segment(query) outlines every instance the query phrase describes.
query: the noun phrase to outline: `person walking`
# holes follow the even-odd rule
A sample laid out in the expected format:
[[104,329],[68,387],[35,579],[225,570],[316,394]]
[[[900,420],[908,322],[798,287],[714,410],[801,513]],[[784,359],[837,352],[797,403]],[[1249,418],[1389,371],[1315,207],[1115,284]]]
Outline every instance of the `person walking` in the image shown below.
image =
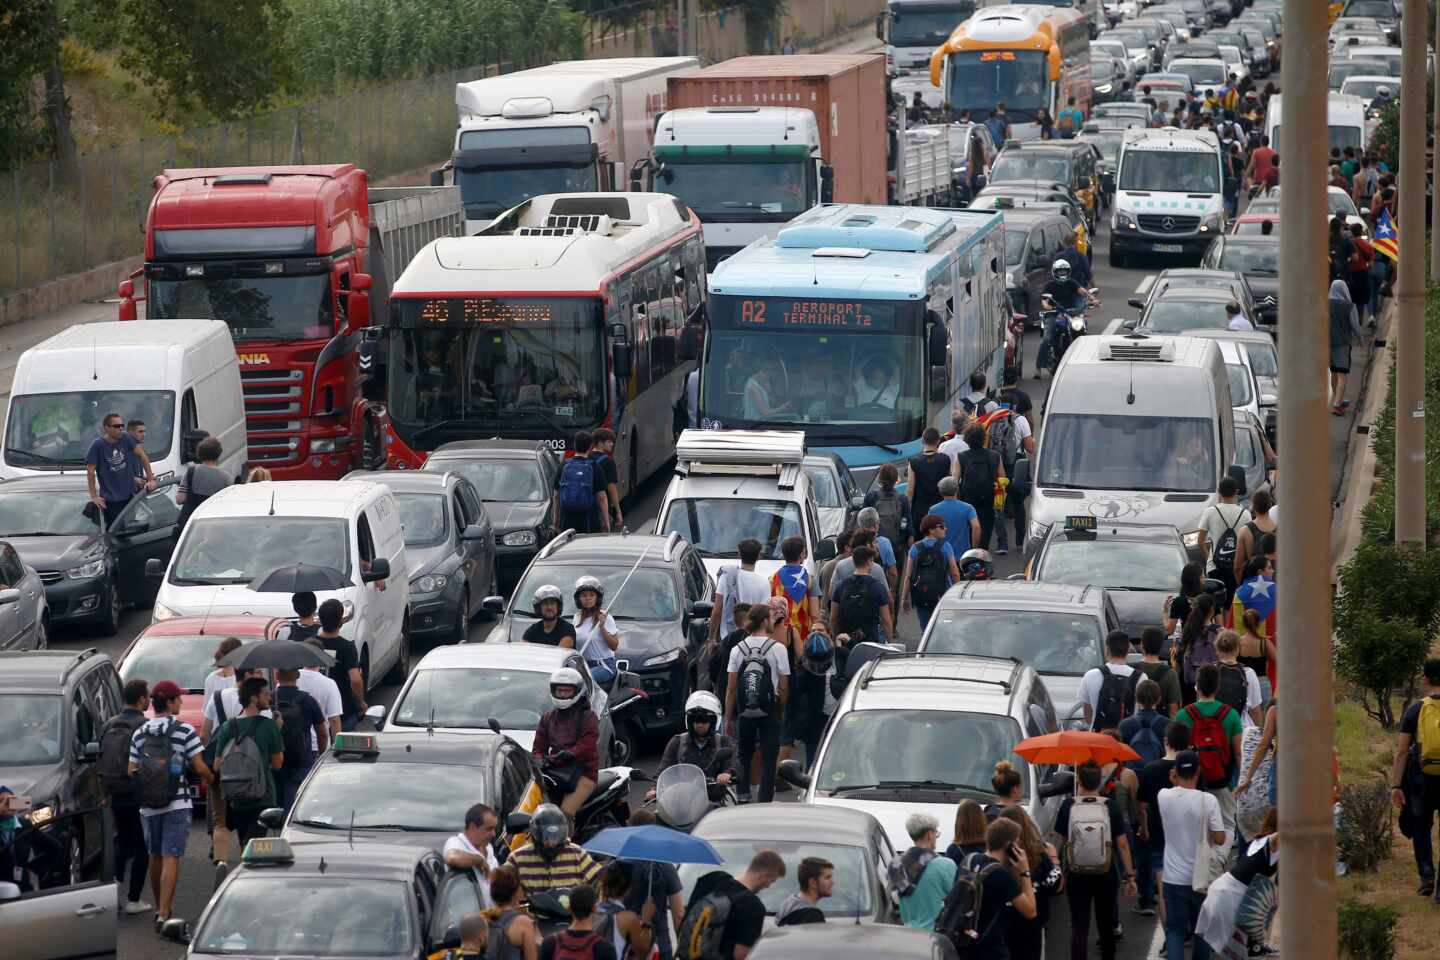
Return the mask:
[[[852,549],[866,542],[858,538],[865,533],[874,534],[870,544],[876,550],[875,561],[893,595],[899,584],[898,556],[897,549],[905,552],[913,541],[912,530],[908,527],[899,540],[892,539],[884,533],[882,517],[877,507],[865,507],[859,511],[856,518],[857,532],[852,538]],[[836,569],[837,573],[843,572],[845,565],[840,563]]]
[[604,899],[597,904],[594,929],[613,946],[618,960],[648,960],[654,941],[653,928],[625,904],[625,899],[630,894],[631,870],[627,863],[612,860],[602,869],[600,889]]
[[985,837],[990,821],[981,805],[975,799],[964,799],[957,807],[954,828],[954,840],[945,850],[944,855],[952,860],[957,867],[968,868],[969,859],[975,855],[984,853],[986,849]]
[[1123,630],[1109,631],[1105,639],[1106,663],[1090,669],[1082,676],[1079,692],[1085,723],[1088,729],[1099,731],[1118,729],[1123,720],[1135,712],[1135,686],[1145,676],[1128,663],[1130,644],[1128,636]]
[[466,810],[462,831],[448,839],[443,846],[442,854],[445,865],[456,870],[471,869],[479,889],[482,909],[487,910],[496,906],[491,887],[493,875],[499,866],[493,844],[499,825],[498,813],[486,803],[476,803]]
[[1161,685],[1146,677],[1139,680],[1135,690],[1137,709],[1134,714],[1123,719],[1117,730],[1117,739],[1128,746],[1139,755],[1139,759],[1128,762],[1130,769],[1138,772],[1147,764],[1164,756],[1164,734],[1171,717],[1158,711],[1162,695]]
[[122,691],[123,710],[106,723],[99,736],[100,754],[95,765],[106,802],[111,808],[115,826],[114,876],[118,884],[125,878],[127,863],[130,870],[123,911],[127,915],[141,914],[153,909],[153,904],[141,900],[149,864],[149,860],[136,785],[129,771],[129,749],[136,730],[146,721],[145,712],[150,706],[149,686],[144,679],[134,678],[126,682]]
[[233,480],[230,474],[218,465],[224,450],[219,439],[212,436],[208,436],[198,444],[197,451],[199,462],[188,467],[181,480],[175,501],[181,506],[177,527],[177,534],[182,531],[196,508],[212,496],[232,484]]
[[941,499],[938,489],[938,482],[953,471],[949,458],[939,452],[940,434],[934,426],[926,428],[921,437],[922,453],[910,459],[907,477],[907,487],[912,509],[910,530],[918,530],[921,521],[929,512],[930,507]]
[[1243,722],[1240,713],[1218,699],[1221,677],[1217,663],[1209,663],[1199,668],[1196,674],[1196,701],[1181,711],[1176,720],[1191,727],[1191,748],[1200,762],[1199,784],[1201,789],[1215,797],[1222,812],[1225,829],[1233,832],[1235,817],[1235,801],[1233,789],[1238,779],[1239,759],[1242,753]]
[[1415,861],[1420,878],[1419,895],[1440,899],[1437,890],[1432,834],[1436,813],[1440,811],[1440,659],[1432,658],[1424,661],[1423,674],[1428,696],[1407,708],[1402,716],[1395,758],[1392,764],[1389,779],[1392,801],[1409,825]]
[[1005,111],[1005,103],[1001,101],[996,104],[994,109],[986,119],[985,124],[995,144],[1002,145],[1010,138],[1011,125]]
[[[975,509],[980,529],[979,537],[971,545],[988,551],[996,517],[996,493],[1007,480],[1000,452],[986,448],[986,429],[979,424],[973,424],[965,430],[965,439],[968,449],[956,457],[954,476],[958,483],[958,497]],[[997,548],[997,555],[1008,551]]]
[[946,534],[945,539],[955,557],[961,557],[980,541],[982,530],[975,508],[965,501],[958,499],[959,483],[953,476],[947,476],[938,483],[941,500],[932,506],[930,514],[941,518],[945,523]]
[[[343,702],[338,685],[328,675],[323,668],[317,666],[301,669],[296,685],[315,699],[325,717],[329,743],[333,744],[336,736],[341,730],[343,711]],[[304,641],[315,649],[324,649],[317,636]],[[319,739],[312,735],[311,747],[316,756],[320,756]]]
[[[1138,899],[1134,912],[1140,916],[1155,916],[1157,907],[1164,909],[1161,898],[1165,845],[1164,825],[1157,805],[1158,792],[1172,786],[1171,775],[1178,754],[1190,747],[1190,728],[1172,720],[1166,727],[1164,757],[1147,764],[1138,774],[1136,849],[1143,844],[1145,851],[1137,855]],[[1148,861],[1148,876],[1140,867]]]
[[1219,501],[1207,507],[1201,515],[1199,525],[1199,550],[1209,565],[1209,576],[1224,583],[1228,593],[1233,593],[1237,583],[1234,561],[1241,527],[1252,519],[1250,512],[1243,504],[1238,503],[1239,485],[1233,477],[1226,475],[1221,478],[1217,486]]
[[958,868],[950,858],[936,854],[935,849],[939,834],[939,822],[929,814],[913,813],[906,818],[905,829],[913,844],[892,867],[891,884],[899,898],[901,922],[908,927],[932,931],[946,896],[954,884]]
[[284,754],[284,764],[275,774],[278,804],[288,813],[294,803],[299,788],[313,765],[315,758],[327,749],[330,741],[328,719],[317,700],[299,687],[301,670],[276,670],[276,686],[272,697],[274,714],[280,719]]
[[860,632],[880,642],[896,635],[891,614],[891,596],[882,579],[876,578],[872,550],[866,546],[860,546],[853,551],[854,569],[850,576],[836,584],[830,600],[830,620],[837,632],[855,633]]
[[624,521],[618,489],[618,469],[614,454],[616,439],[614,431],[605,427],[601,427],[592,432],[592,459],[596,462],[603,477],[606,493],[606,505],[609,512],[607,529],[619,531],[623,528]]
[[[908,548],[911,537],[912,506],[908,497],[896,490],[900,473],[894,464],[887,463],[881,466],[877,474],[877,487],[865,495],[864,509],[873,509],[876,513],[876,529],[881,537],[890,544],[892,561],[896,550],[903,551]],[[857,516],[857,525],[862,522]]]
[[318,634],[320,629],[319,621],[317,616],[318,602],[314,593],[309,591],[301,591],[292,595],[292,609],[296,616],[288,625],[287,639],[296,642],[302,642]]
[[1132,896],[1136,894],[1136,876],[1120,804],[1115,797],[1101,796],[1102,770],[1094,761],[1079,765],[1076,774],[1076,794],[1063,800],[1056,815],[1055,832],[1065,840],[1066,866],[1065,886],[1071,914],[1070,953],[1072,960],[1086,960],[1092,911],[1098,928],[1102,960],[1114,960],[1116,953],[1116,918],[1120,879],[1115,868],[1116,853],[1122,868],[1125,895]]
[[1197,919],[1196,936],[1209,944],[1214,955],[1221,955],[1236,942],[1237,933],[1247,957],[1277,956],[1280,952],[1266,945],[1270,923],[1278,909],[1278,896],[1275,885],[1280,849],[1276,812],[1271,810],[1255,838],[1238,851],[1233,866],[1213,882],[1206,894]]
[[904,611],[915,610],[922,633],[946,589],[960,579],[956,556],[945,541],[946,529],[944,520],[932,514],[924,517],[919,526],[921,537],[909,550],[902,579],[900,606]]
[[782,901],[776,912],[776,927],[827,922],[819,901],[832,896],[835,882],[833,863],[818,857],[805,857],[797,869],[797,891]]
[[727,669],[728,678],[725,705],[726,729],[738,730],[741,777],[740,794],[747,797],[752,787],[751,757],[758,747],[761,754],[761,770],[757,800],[763,803],[773,801],[781,724],[788,698],[790,669],[789,656],[784,645],[771,639],[772,611],[768,605],[755,605],[747,614],[746,627],[750,634],[732,649]]
[[1344,278],[1351,295],[1351,300],[1361,317],[1365,316],[1369,308],[1370,294],[1370,270],[1376,257],[1371,241],[1366,237],[1366,225],[1362,222],[1348,225],[1354,250],[1346,262],[1346,270]]
[[716,579],[715,593],[709,627],[709,641],[712,646],[721,638],[730,635],[738,626],[734,610],[737,603],[749,605],[767,602],[770,596],[770,588],[766,578],[755,571],[763,546],[756,538],[744,538],[737,545],[739,565],[728,565],[721,568]]
[[834,583],[834,572],[840,561],[851,556],[851,539],[854,533],[854,529],[845,529],[835,536],[836,555],[822,564],[818,577],[819,592],[822,597],[828,598],[832,595]]
[[1033,923],[1037,918],[1037,896],[1033,880],[1035,863],[1030,860],[1024,841],[1021,824],[1001,817],[986,827],[985,852],[970,858],[969,869],[978,877],[980,909],[975,922],[976,938],[974,956],[995,960],[1012,960],[1016,955],[1011,952],[1017,926]]
[[1003,811],[1006,807],[1020,803],[1023,799],[1025,792],[1024,778],[1009,760],[1001,760],[995,764],[990,783],[996,799],[985,805],[983,811],[987,822],[993,822]]
[[315,638],[335,662],[329,669],[328,676],[340,690],[342,706],[341,729],[347,731],[354,730],[367,709],[365,678],[361,668],[357,649],[353,641],[341,635],[340,631],[344,620],[344,607],[340,599],[330,598],[320,604],[318,613],[321,629]]
[[[1177,754],[1171,774],[1172,786],[1159,791],[1156,802],[1165,834],[1163,881],[1165,947],[1167,959],[1184,960],[1186,941],[1194,936],[1199,913],[1206,894],[1194,890],[1197,855],[1204,849],[1228,846],[1229,836],[1216,797],[1196,788],[1201,772],[1201,759],[1194,750],[1186,750]],[[1202,937],[1195,937],[1190,960],[1209,960],[1212,950]]]
[[1180,708],[1182,695],[1178,672],[1167,662],[1163,654],[1166,641],[1166,634],[1160,627],[1148,626],[1142,633],[1141,642],[1142,660],[1134,666],[1160,687],[1161,695],[1156,707],[1166,718],[1173,718]]
[[[1035,915],[1027,918],[1017,909],[1008,926],[1006,941],[1011,960],[1043,960],[1046,930],[1054,897],[1064,888],[1064,873],[1060,866],[1060,857],[1054,846],[1044,840],[1036,824],[1021,805],[1009,805],[1002,810],[996,822],[1014,822],[1021,830],[1016,844],[1024,854],[1034,893]],[[1023,879],[1021,870],[1015,874],[1017,880]],[[1016,903],[1012,897],[1011,907]]]
[[[671,931],[671,920],[678,931],[684,917],[685,907],[682,884],[675,866],[669,863],[636,860],[626,862],[631,871],[630,891],[625,900],[627,907],[652,926],[655,944],[660,960],[673,960],[674,954]],[[657,821],[652,810],[639,808],[632,811],[626,825],[632,827],[654,825]]]
[[1075,96],[1069,96],[1065,108],[1060,110],[1058,114],[1056,125],[1062,139],[1073,139],[1085,122],[1085,116],[1082,110],[1077,106]]
[[572,960],[623,960],[612,943],[595,930],[597,896],[594,886],[580,885],[570,891],[568,901],[571,918],[568,927],[545,938],[539,950],[539,960],[555,960],[556,956]]
[[805,540],[798,535],[784,538],[780,545],[783,565],[770,576],[769,583],[771,600],[784,600],[786,611],[785,621],[795,636],[802,637],[808,636],[813,621],[820,616],[818,587],[812,580],[809,569],[805,564],[808,555]]
[[1241,715],[1242,723],[1248,727],[1259,727],[1262,722],[1262,692],[1258,674],[1249,666],[1238,662],[1241,644],[1241,635],[1232,629],[1224,629],[1216,637],[1217,669],[1220,674],[1220,683],[1217,695],[1219,701],[1225,703]]
[[562,529],[573,529],[578,533],[610,532],[609,520],[611,513],[603,467],[592,454],[593,438],[591,433],[582,430],[576,433],[573,442],[574,452],[562,465],[557,485]]
[[1358,313],[1351,299],[1349,288],[1343,280],[1335,278],[1330,285],[1329,298],[1329,355],[1331,414],[1337,416],[1344,416],[1350,408],[1350,401],[1344,396],[1351,365],[1351,353],[1353,345],[1362,341],[1363,333],[1359,323]]
[[490,875],[489,893],[494,905],[484,912],[489,924],[484,960],[538,960],[541,939],[536,925],[524,906],[524,891],[517,868],[508,863],[493,870]]
[[[679,931],[677,957],[681,960],[701,960],[717,955],[723,960],[745,960],[761,937],[767,910],[758,895],[786,876],[786,864],[774,850],[765,849],[757,852],[740,875],[734,878],[727,870],[715,870],[700,877],[696,882]],[[689,952],[692,944],[704,945],[713,941],[713,950],[698,954]],[[710,922],[714,918],[721,928],[716,932]],[[725,909],[723,922],[717,919],[720,909]]]
[[[101,434],[91,442],[85,457],[89,498],[102,512],[105,529],[109,528],[135,495],[138,489],[155,483],[155,474],[145,450],[124,429],[124,421],[118,413],[109,413],[102,419]],[[136,463],[144,477],[137,476]]]
[[268,682],[261,676],[249,676],[237,687],[242,711],[221,725],[215,737],[216,773],[226,794],[226,826],[236,837],[242,851],[250,839],[264,830],[257,821],[261,810],[278,805],[275,772],[283,768],[285,757],[284,739],[275,721],[261,712],[271,710],[272,698]]
[[1232,580],[1237,584],[1242,581],[1242,575],[1250,559],[1259,552],[1258,548],[1262,535],[1275,533],[1279,524],[1270,516],[1274,503],[1272,495],[1267,490],[1257,490],[1251,497],[1251,517],[1237,529],[1237,533]]

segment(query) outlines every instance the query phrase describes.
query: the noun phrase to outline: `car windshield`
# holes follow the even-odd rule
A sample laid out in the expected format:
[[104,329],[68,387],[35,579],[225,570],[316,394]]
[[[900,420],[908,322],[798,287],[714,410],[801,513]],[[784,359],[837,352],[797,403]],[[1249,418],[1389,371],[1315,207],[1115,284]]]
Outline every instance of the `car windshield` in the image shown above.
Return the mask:
[[439,472],[455,472],[469,480],[475,488],[481,500],[488,502],[544,502],[547,498],[547,487],[539,469],[533,461],[487,461],[458,459],[438,459],[431,457],[422,469]]
[[463,823],[465,811],[470,804],[489,799],[487,768],[477,766],[435,763],[337,761],[318,764],[296,800],[291,819],[307,827],[332,828],[340,832],[349,828],[353,813],[355,828],[387,828],[416,831],[454,831],[456,823]]
[[1273,343],[1268,343],[1245,341],[1243,345],[1246,349],[1252,370],[1257,377],[1279,377],[1278,356]]
[[181,280],[149,279],[146,313],[150,319],[217,319],[227,324],[234,340],[269,340],[282,341],[328,339],[334,335],[333,302],[330,273],[284,276],[206,276]]
[[[323,878],[314,876],[292,877],[255,870],[233,880],[208,910],[189,950],[196,954],[238,954],[248,956],[358,957],[411,956],[415,937],[411,927],[408,888],[406,883],[350,877]],[[369,808],[377,797],[356,800]],[[419,783],[404,784],[409,791]]]
[[1147,543],[1101,538],[1092,541],[1055,539],[1046,547],[1036,579],[1042,582],[1062,583],[1077,586],[1094,585],[1109,588],[1178,592],[1181,569],[1187,559],[1179,544]]
[[446,508],[446,499],[443,495],[402,492],[396,492],[394,496],[399,512],[404,535],[404,541],[407,547],[418,547],[433,546],[444,542],[447,535],[449,512]]
[[1382,75],[1386,66],[1384,61],[1370,59],[1368,60],[1345,60],[1333,62],[1329,68],[1328,84],[1331,89],[1340,89],[1349,77],[1360,75]]
[[1270,244],[1226,244],[1219,261],[1219,268],[1253,276],[1278,277],[1279,242]]
[[1279,201],[1278,197],[1260,197],[1251,202],[1245,211],[1246,215],[1279,214]]
[[85,516],[85,508],[90,502],[86,491],[83,487],[77,490],[16,491],[7,493],[0,489],[0,537],[20,537],[28,535],[87,536],[99,534],[99,520]]
[[[1213,422],[1200,418],[1154,416],[1051,413],[1046,420],[1038,472],[1041,485],[1081,489],[1127,491],[1212,492],[1218,478],[1214,452]],[[1123,501],[1108,501],[1118,508],[1126,508]]]
[[455,182],[461,189],[467,216],[473,219],[489,219],[533,197],[546,194],[594,191],[598,188],[594,163],[575,162],[540,165],[527,164],[515,167],[488,166],[475,168],[460,167],[455,170]]
[[[203,689],[206,677],[216,669],[214,655],[220,639],[216,635],[176,636],[145,636],[126,654],[119,668],[121,680],[169,678],[173,680],[184,689],[194,691]],[[242,643],[256,642],[253,638],[245,638]]]
[[1001,153],[993,165],[989,179],[990,184],[1011,181],[1039,181],[1049,183],[1069,184],[1070,158],[1060,154],[1021,150],[1012,150]]
[[1147,329],[1159,333],[1175,333],[1193,329],[1226,329],[1229,321],[1226,311],[1226,302],[1219,300],[1162,299],[1151,304],[1144,316],[1143,326]]
[[817,188],[813,173],[813,163],[801,162],[752,163],[748,162],[686,162],[666,163],[657,178],[656,188],[672,194],[707,222],[786,222],[812,205]]
[[61,699],[57,696],[6,693],[0,700],[0,728],[7,732],[0,740],[0,766],[21,766],[45,764],[57,762],[61,754]]
[[1342,85],[1341,94],[1358,96],[1367,100],[1371,100],[1382,96],[1382,88],[1384,92],[1383,96],[1387,99],[1393,97],[1399,88],[1399,79],[1386,78],[1379,80],[1347,79]]
[[1079,613],[1058,613],[1015,610],[997,611],[940,609],[923,645],[924,652],[1011,657],[1018,658],[1042,674],[1079,676],[1102,662],[1102,640],[1099,623],[1095,616]]
[[1346,216],[1358,216],[1357,208],[1348,193],[1337,191],[1327,191],[1327,201],[1328,211],[1332,216],[1338,214]]
[[805,469],[817,506],[822,507],[839,507],[843,505],[834,475],[828,468],[821,466],[806,466]]
[[1005,258],[1007,265],[1017,265],[1022,263],[1030,234],[1023,229],[1018,227],[1013,229],[1008,229],[1004,231],[1006,249]]
[[[1008,759],[1020,772],[1022,789],[1028,789],[1027,764],[1011,751],[1023,736],[1017,723],[1008,716],[945,710],[911,709],[852,710],[844,714],[834,726],[825,747],[813,785],[821,795],[848,794],[859,789],[893,784],[895,789],[923,789],[925,784],[965,788],[989,794],[995,762]],[[876,749],[880,744],[904,745],[904,749]]]
[[1264,223],[1270,222],[1272,231],[1270,235],[1279,236],[1274,233],[1275,221],[1258,220],[1244,220],[1236,221],[1232,229],[1233,234],[1239,236],[1259,236],[1264,235]]
[[88,450],[101,431],[99,425],[106,415],[113,413],[126,420],[139,419],[146,423],[145,452],[152,461],[162,460],[170,453],[174,420],[174,393],[170,391],[116,391],[112,390],[40,394],[18,394],[11,399],[5,430],[5,462],[17,467],[37,470],[59,465],[76,466],[84,464]]
[[1093,80],[1106,81],[1113,79],[1116,73],[1113,60],[1105,59],[1099,59],[1091,61],[1091,71]]
[[1106,43],[1106,42],[1095,41],[1091,43],[1092,53],[1097,51],[1106,53],[1113,57],[1124,59],[1128,59],[1128,51],[1123,43],[1116,41]]
[[1077,139],[1094,144],[1106,161],[1113,163],[1117,158],[1124,135],[1123,131],[1119,130],[1084,133]]
[[1342,17],[1360,17],[1375,18],[1381,20],[1395,20],[1395,9],[1391,0],[1350,0],[1343,9]]
[[459,669],[426,669],[420,672],[395,708],[390,724],[394,726],[417,727],[429,726],[485,729],[491,717],[507,730],[535,730],[544,711],[550,709],[548,671],[493,667],[475,667]]
[[170,582],[178,585],[243,584],[276,567],[300,562],[334,568],[348,579],[351,574],[346,522],[339,519],[316,519],[294,516],[248,516],[244,517],[192,519],[187,526],[171,570]]
[[799,505],[790,501],[741,499],[686,499],[673,500],[658,532],[663,536],[677,531],[705,557],[738,557],[737,546],[740,540],[753,537],[761,542],[760,559],[781,560],[780,545],[787,537],[804,535]]
[[1230,387],[1232,406],[1238,407],[1248,405],[1254,398],[1251,388],[1251,375],[1249,370],[1244,364],[1236,363],[1226,363],[1226,369],[1227,377]]
[[1122,156],[1118,189],[1126,191],[1169,191],[1210,194],[1219,192],[1221,183],[1218,153],[1158,150],[1129,150]]
[[[575,614],[573,583],[582,575],[592,576],[600,580],[604,593],[604,606],[607,612],[618,620],[643,620],[674,621],[680,618],[679,605],[674,578],[667,569],[638,568],[635,561],[619,562],[613,567],[592,563],[582,567],[554,564],[532,565],[512,596],[519,599],[512,606],[511,613],[516,616],[535,618],[530,600],[536,589],[546,584],[557,586],[562,592],[562,615],[569,618]],[[657,546],[649,556],[658,560],[661,552]]]
[[[768,915],[774,915],[785,900],[798,891],[798,866],[803,859],[813,857],[833,864],[834,891],[818,905],[827,919],[866,917],[873,913],[871,890],[877,885],[873,869],[866,860],[863,848],[802,840],[718,840],[705,838],[723,860],[717,867],[737,877],[744,872],[754,855],[762,850],[773,850],[787,865],[786,875],[758,894]],[[688,890],[702,876],[718,868],[708,864],[683,864],[678,869],[682,885]]]
[[1226,68],[1223,61],[1219,59],[1218,48],[1214,54],[1215,62],[1184,63],[1172,63],[1169,68],[1170,72],[1181,73],[1189,77],[1197,89],[1203,87],[1209,88],[1221,86],[1225,81]]

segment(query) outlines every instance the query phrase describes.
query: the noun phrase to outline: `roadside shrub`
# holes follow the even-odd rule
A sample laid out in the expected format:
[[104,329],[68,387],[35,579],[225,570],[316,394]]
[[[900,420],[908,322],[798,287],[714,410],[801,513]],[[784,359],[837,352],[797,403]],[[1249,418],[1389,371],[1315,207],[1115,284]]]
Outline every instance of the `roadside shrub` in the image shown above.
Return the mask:
[[1396,939],[1396,929],[1399,918],[1399,911],[1392,907],[1367,904],[1355,901],[1340,904],[1338,915],[1340,956],[1354,960],[1394,960],[1397,948]]
[[1392,846],[1391,809],[1390,792],[1386,783],[1378,778],[1343,786],[1340,795],[1341,812],[1336,832],[1336,839],[1339,856],[1351,871],[1374,872],[1383,860],[1389,857]]

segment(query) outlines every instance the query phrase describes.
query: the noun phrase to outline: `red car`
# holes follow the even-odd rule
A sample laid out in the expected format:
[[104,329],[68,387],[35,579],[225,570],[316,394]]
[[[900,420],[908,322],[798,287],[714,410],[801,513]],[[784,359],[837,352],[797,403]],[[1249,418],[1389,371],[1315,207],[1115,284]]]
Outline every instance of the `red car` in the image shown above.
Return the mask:
[[1262,224],[1268,222],[1272,224],[1272,231],[1278,234],[1279,212],[1268,212],[1255,214],[1244,214],[1234,219],[1231,223],[1229,232],[1233,235],[1260,235],[1262,231]]

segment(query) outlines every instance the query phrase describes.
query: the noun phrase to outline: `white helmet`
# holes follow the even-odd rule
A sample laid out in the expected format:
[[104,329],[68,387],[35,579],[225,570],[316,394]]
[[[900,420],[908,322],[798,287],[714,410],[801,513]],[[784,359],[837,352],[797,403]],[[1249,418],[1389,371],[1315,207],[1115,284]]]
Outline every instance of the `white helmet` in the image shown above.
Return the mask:
[[536,589],[533,595],[532,602],[534,612],[537,617],[542,617],[541,608],[542,604],[547,601],[554,601],[557,605],[557,610],[563,610],[563,597],[558,587],[549,584],[545,584]]
[[1072,269],[1068,259],[1060,258],[1054,261],[1052,265],[1051,272],[1052,278],[1059,280],[1069,279]]
[[577,611],[581,609],[580,596],[583,592],[591,591],[597,595],[596,608],[602,607],[604,599],[604,589],[599,579],[589,575],[585,575],[578,578],[574,585],[573,598]]
[[[562,710],[571,707],[583,698],[584,690],[583,681],[578,671],[569,667],[561,667],[552,672],[549,685],[550,689],[550,698],[555,707]],[[573,691],[570,697],[562,697],[557,695],[557,687],[570,687]]]
[[720,726],[724,713],[719,699],[714,693],[707,691],[696,691],[691,693],[685,702],[685,721],[687,732],[693,732],[689,729],[692,722],[702,722],[707,719],[711,725],[711,736],[718,736],[721,732]]

